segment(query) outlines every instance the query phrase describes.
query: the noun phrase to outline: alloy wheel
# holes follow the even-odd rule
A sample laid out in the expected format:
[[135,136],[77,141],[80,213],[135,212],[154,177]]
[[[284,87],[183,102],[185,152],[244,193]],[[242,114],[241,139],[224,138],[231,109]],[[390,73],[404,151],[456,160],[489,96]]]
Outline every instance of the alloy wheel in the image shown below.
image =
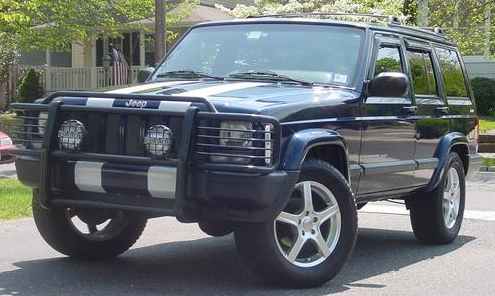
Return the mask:
[[297,184],[287,207],[279,215],[274,222],[274,233],[279,249],[286,259],[292,264],[301,267],[310,267],[318,265],[330,256],[336,247],[339,240],[341,229],[341,215],[338,203],[332,192],[327,187],[320,183],[312,181],[304,181]]
[[446,184],[444,190],[442,204],[443,212],[443,216],[446,227],[449,229],[453,228],[457,220],[459,213],[461,197],[461,191],[460,180],[458,172],[456,168],[453,167],[448,170]]

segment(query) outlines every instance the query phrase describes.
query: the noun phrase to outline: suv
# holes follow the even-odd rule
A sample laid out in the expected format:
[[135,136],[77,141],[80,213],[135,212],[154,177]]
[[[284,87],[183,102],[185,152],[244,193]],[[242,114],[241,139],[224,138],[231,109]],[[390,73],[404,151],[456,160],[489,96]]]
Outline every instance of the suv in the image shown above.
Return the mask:
[[66,255],[79,258],[102,259],[119,255],[131,247],[141,234],[149,217],[174,216],[181,222],[198,224],[204,232],[213,236],[222,236],[233,232],[238,250],[248,266],[263,278],[287,286],[307,287],[319,285],[334,277],[351,255],[357,236],[357,210],[369,202],[391,199],[403,200],[410,211],[412,228],[418,240],[431,244],[451,243],[457,236],[463,219],[466,175],[478,171],[477,137],[478,123],[472,91],[457,47],[437,31],[402,26],[393,21],[384,24],[335,21],[320,15],[316,18],[276,16],[200,24],[190,29],[142,85],[104,93],[57,92],[33,104],[13,104],[24,121],[23,130],[17,138],[16,164],[19,180],[34,188],[33,211],[35,222],[42,236],[53,248]]

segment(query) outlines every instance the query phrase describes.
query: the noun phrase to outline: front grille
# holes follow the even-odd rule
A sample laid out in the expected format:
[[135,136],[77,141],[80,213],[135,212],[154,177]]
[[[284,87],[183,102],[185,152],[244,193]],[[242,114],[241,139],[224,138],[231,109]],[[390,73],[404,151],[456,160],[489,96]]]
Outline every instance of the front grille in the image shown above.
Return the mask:
[[10,131],[14,143],[18,149],[22,149],[37,150],[41,149],[42,147],[47,120],[47,112],[25,111],[18,111],[12,119]]
[[171,129],[173,134],[171,150],[167,158],[176,159],[181,134],[183,117],[174,116],[148,115],[122,114],[98,112],[61,112],[59,119],[59,124],[67,120],[77,120],[82,122],[88,130],[80,152],[120,155],[147,157],[153,157],[146,151],[144,140],[145,133],[148,128],[153,125],[165,125]]
[[[269,167],[273,167],[278,151],[275,141],[278,137],[274,136],[277,132],[273,123],[261,121],[250,121],[252,125],[251,129],[243,129],[221,128],[221,120],[198,120],[195,135],[196,140],[195,145],[195,159],[200,163],[227,164],[231,165],[235,164],[248,166]],[[242,137],[231,136],[232,132]]]

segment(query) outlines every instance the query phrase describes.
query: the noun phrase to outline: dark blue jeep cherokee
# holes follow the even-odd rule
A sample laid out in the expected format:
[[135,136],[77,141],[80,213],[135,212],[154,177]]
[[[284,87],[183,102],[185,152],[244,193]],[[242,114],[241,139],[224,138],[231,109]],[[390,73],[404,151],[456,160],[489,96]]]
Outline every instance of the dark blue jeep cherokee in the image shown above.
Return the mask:
[[463,218],[466,176],[478,170],[477,138],[478,120],[472,93],[458,49],[439,32],[401,26],[397,23],[371,24],[334,21],[320,18],[265,17],[197,25],[188,32],[143,84],[105,93],[57,92],[33,104],[14,104],[23,123],[17,137],[17,170],[20,181],[34,188],[33,203],[34,220],[43,238],[59,252],[74,257],[100,259],[116,256],[131,248],[142,232],[149,217],[174,216],[181,222],[197,222],[206,234],[221,236],[234,232],[236,244],[247,265],[264,278],[288,286],[308,287],[322,284],[337,274],[352,252],[357,236],[357,210],[369,202],[391,199],[403,200],[410,211],[412,227],[417,238],[425,243],[442,244],[452,242],[458,234]]

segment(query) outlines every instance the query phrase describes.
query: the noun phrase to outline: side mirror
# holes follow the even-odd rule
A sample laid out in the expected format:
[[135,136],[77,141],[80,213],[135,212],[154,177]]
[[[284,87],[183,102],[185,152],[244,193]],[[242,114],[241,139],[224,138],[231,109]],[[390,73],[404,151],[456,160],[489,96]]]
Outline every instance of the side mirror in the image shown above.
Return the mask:
[[402,97],[408,94],[409,87],[410,83],[408,78],[405,74],[397,72],[385,72],[380,74],[372,80],[370,82],[368,86],[368,97]]
[[140,83],[145,82],[148,78],[154,71],[155,69],[152,67],[147,67],[149,68],[142,69],[138,71],[137,76],[137,81]]

